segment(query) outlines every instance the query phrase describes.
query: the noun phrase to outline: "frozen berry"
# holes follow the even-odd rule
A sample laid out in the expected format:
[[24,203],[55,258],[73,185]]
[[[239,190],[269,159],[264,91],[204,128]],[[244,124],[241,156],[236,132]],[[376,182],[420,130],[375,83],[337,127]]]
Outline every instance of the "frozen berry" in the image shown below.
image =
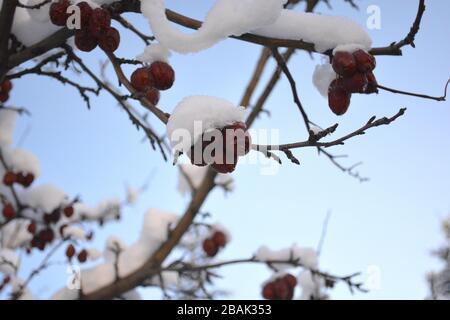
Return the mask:
[[24,187],[27,188],[33,183],[34,179],[34,175],[30,173],[25,173],[21,172],[16,175],[16,181]]
[[277,279],[274,283],[274,288],[276,299],[282,300],[286,300],[289,299],[290,291],[290,290],[287,284],[281,279]]
[[367,72],[372,71],[374,70],[376,66],[376,62],[375,57],[363,50],[359,50],[353,53],[354,57],[359,71],[364,73]]
[[86,262],[87,260],[88,253],[84,248],[78,255],[77,257],[79,262],[82,263]]
[[77,5],[80,9],[81,23],[81,27],[82,29],[86,29],[89,25],[90,20],[93,12],[93,10],[90,5],[86,2],[83,1],[83,2],[78,3]]
[[52,221],[52,215],[48,213],[45,213],[43,216],[44,223],[46,224],[50,224]]
[[375,76],[372,71],[367,73],[367,77],[368,83],[365,92],[366,94],[377,93],[378,93],[378,84]]
[[145,92],[145,90],[149,87],[153,87],[154,85],[154,81],[150,73],[148,68],[144,67],[136,69],[131,76],[131,83],[134,88],[138,91],[141,92]]
[[36,224],[34,221],[32,222],[28,225],[27,230],[29,233],[34,234],[36,233]]
[[10,204],[5,204],[2,211],[3,216],[7,219],[11,219],[15,217],[16,213],[14,207]]
[[120,34],[118,30],[112,27],[109,27],[108,29],[99,36],[98,41],[100,48],[106,52],[111,53],[115,52],[119,46],[120,42]]
[[354,57],[351,53],[342,51],[338,52],[336,52],[334,56],[333,55],[332,64],[333,68],[336,73],[342,76],[350,76],[354,74],[356,72],[357,68],[356,62]]
[[237,122],[231,125],[223,127],[224,139],[225,139],[224,143],[228,147],[233,146],[234,154],[238,156],[243,156],[247,154],[250,150],[251,143],[251,139],[250,135],[247,130],[245,123],[241,122]]
[[3,92],[9,93],[12,89],[12,82],[8,79],[7,79],[2,83],[0,91]]
[[294,276],[290,274],[286,274],[283,278],[283,280],[287,283],[289,287],[294,288],[297,284],[297,280]]
[[7,284],[11,281],[11,277],[9,276],[5,276],[3,280],[3,284]]
[[9,100],[9,93],[5,92],[0,92],[0,102],[4,103],[5,102]]
[[50,218],[52,223],[55,224],[59,221],[61,217],[61,213],[59,209],[55,209],[51,214],[51,218]]
[[215,244],[213,240],[208,238],[204,240],[202,245],[203,249],[207,256],[212,257],[213,257],[217,254],[218,250],[218,248],[216,244]]
[[226,236],[222,231],[217,231],[213,233],[212,239],[216,245],[216,246],[221,247],[225,247],[227,241]]
[[262,289],[262,294],[263,298],[269,300],[273,300],[276,298],[275,293],[275,289],[274,284],[273,282],[269,282],[265,284]]
[[64,236],[64,230],[69,226],[66,224],[64,224],[60,226],[59,229],[59,233],[63,238]]
[[49,13],[51,22],[56,25],[59,26],[65,26],[68,18],[69,18],[69,13],[68,15],[67,10],[70,5],[70,1],[68,0],[60,0],[51,4]]
[[102,8],[97,8],[92,11],[90,22],[89,25],[89,31],[92,36],[96,37],[100,37],[104,31],[105,32],[111,25],[111,17],[110,12]]
[[154,80],[154,85],[156,89],[162,90],[166,90],[172,87],[175,80],[175,73],[171,66],[163,61],[158,61],[151,64],[149,68],[150,73]]
[[218,172],[223,174],[230,173],[234,171],[236,167],[236,163],[229,164],[223,163],[221,164],[217,163],[213,163],[211,166],[214,170]]
[[70,245],[68,246],[65,253],[67,258],[70,260],[74,256],[76,252],[75,248],[72,244],[68,244]]
[[331,110],[337,115],[341,115],[345,114],[349,107],[351,98],[351,94],[346,91],[340,86],[336,84],[336,80],[334,80],[330,86],[328,94],[328,103]]
[[12,186],[16,181],[16,174],[10,171],[9,171],[7,172],[6,172],[3,178],[3,184],[7,186]]
[[52,229],[48,228],[39,232],[39,235],[38,235],[41,240],[47,243],[49,243],[53,241],[54,239],[54,233]]
[[76,47],[80,50],[85,52],[89,52],[93,50],[97,47],[98,43],[98,39],[94,36],[88,31],[81,29],[83,30],[77,30],[75,33],[75,41]]
[[72,217],[74,213],[74,209],[73,206],[68,206],[63,209],[63,211],[64,215],[68,218]]
[[364,93],[366,90],[368,82],[366,75],[362,73],[358,72],[353,75],[349,77],[342,80],[343,86],[346,91],[352,93]]
[[146,90],[145,98],[146,97],[153,105],[157,105],[160,99],[160,92],[158,89],[151,87]]

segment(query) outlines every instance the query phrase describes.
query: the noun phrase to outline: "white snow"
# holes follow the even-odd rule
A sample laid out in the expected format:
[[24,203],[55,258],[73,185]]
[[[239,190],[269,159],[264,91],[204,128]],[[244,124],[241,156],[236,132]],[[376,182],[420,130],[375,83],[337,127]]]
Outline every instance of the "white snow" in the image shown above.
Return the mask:
[[17,113],[16,111],[5,109],[0,109],[0,147],[3,146],[7,146],[13,143],[13,135],[16,121]]
[[0,272],[7,275],[14,274],[15,272],[19,267],[20,263],[20,259],[18,255],[13,250],[2,248],[4,249],[0,249]]
[[50,184],[46,184],[24,190],[21,195],[22,202],[25,204],[34,208],[39,208],[45,212],[50,213],[61,205],[67,201],[67,194],[61,189]]
[[2,244],[4,248],[15,249],[20,247],[28,243],[32,239],[32,235],[26,230],[30,222],[26,219],[16,219],[10,222],[1,229]]
[[336,79],[337,75],[333,69],[331,64],[329,62],[325,62],[321,64],[316,66],[315,69],[313,76],[313,83],[314,85],[322,96],[326,98],[328,97],[328,92],[329,86],[334,79]]
[[86,232],[81,228],[76,226],[70,225],[72,226],[67,226],[63,231],[63,236],[66,237],[70,237],[71,239],[78,240],[86,240]]
[[40,174],[40,166],[39,159],[32,153],[26,150],[20,149],[5,149],[4,152],[4,157],[9,169],[11,169],[15,172],[32,173],[36,179]]
[[170,51],[164,46],[160,44],[156,43],[153,43],[148,46],[147,46],[142,54],[138,55],[136,59],[139,61],[150,64],[156,61],[162,61],[167,63],[169,62],[169,58],[171,55]]
[[126,202],[131,205],[135,204],[138,201],[141,191],[140,189],[129,186],[128,188],[127,186],[126,192],[127,196],[126,197]]
[[[285,261],[296,260],[298,259],[300,264],[301,264],[306,268],[315,269],[318,264],[317,254],[314,249],[300,247],[297,245],[293,245],[292,247],[286,248],[279,250],[272,250],[266,246],[263,246],[258,249],[255,256],[257,260],[262,261]],[[272,265],[279,270],[283,270],[294,267],[292,264],[278,263]]]
[[206,96],[190,96],[183,99],[175,108],[167,124],[167,133],[174,151],[189,152],[191,147],[204,132],[213,129],[217,129],[238,122],[243,122],[245,110],[243,107],[236,107],[230,102],[221,98]]

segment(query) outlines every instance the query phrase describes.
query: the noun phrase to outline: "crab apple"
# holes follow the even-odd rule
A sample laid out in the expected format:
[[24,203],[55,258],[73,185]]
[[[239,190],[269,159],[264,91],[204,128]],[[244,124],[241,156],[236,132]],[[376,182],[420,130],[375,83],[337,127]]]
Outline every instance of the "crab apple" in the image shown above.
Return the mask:
[[334,54],[332,61],[332,66],[335,72],[340,75],[343,76],[349,76],[353,75],[356,71],[357,70],[357,66],[356,61],[354,57],[351,53],[342,51],[339,51]]
[[340,86],[335,84],[336,80],[334,80],[330,86],[328,93],[328,103],[331,110],[337,115],[342,115],[346,113],[350,104],[351,97],[351,93],[346,91]]
[[49,224],[52,222],[52,215],[48,213],[45,213],[43,216],[44,223],[48,225]]
[[218,250],[218,246],[216,245],[212,239],[211,239],[208,238],[203,241],[202,246],[204,251],[208,257],[213,257],[217,254]]
[[343,78],[343,86],[345,90],[346,91],[352,93],[364,93],[366,90],[368,84],[368,80],[366,75],[363,73],[358,72],[353,75],[349,77]]
[[55,224],[59,221],[61,217],[61,213],[59,209],[55,209],[51,214],[51,222]]
[[72,205],[65,207],[63,210],[64,215],[68,218],[72,217],[74,213],[74,209]]
[[87,261],[88,253],[84,248],[78,255],[77,258],[80,263],[83,263]]
[[96,48],[98,44],[98,41],[96,37],[92,35],[93,34],[83,29],[81,30],[77,30],[75,33],[75,43],[77,48],[82,51],[86,52],[90,52]]
[[15,209],[14,208],[11,204],[8,203],[4,205],[2,212],[3,216],[7,219],[11,219],[15,217],[16,213]]
[[7,186],[11,186],[16,182],[17,178],[16,174],[13,172],[10,171],[6,172],[3,178],[3,184]]
[[276,298],[275,293],[275,289],[274,284],[273,282],[269,282],[265,284],[262,289],[262,294],[263,298],[269,300],[273,300]]
[[149,71],[152,76],[154,80],[154,85],[156,89],[162,90],[166,90],[172,87],[175,80],[175,73],[171,66],[165,62],[159,61],[155,61],[157,62],[153,62],[149,68]]
[[0,92],[0,102],[4,103],[5,102],[9,100],[9,93],[4,92]]
[[16,175],[16,182],[23,186],[23,187],[28,188],[33,182],[35,177],[34,176],[32,173],[25,173],[21,172]]
[[366,94],[377,93],[378,93],[378,84],[375,76],[373,72],[372,73],[371,71],[367,73],[367,77],[368,83],[365,92]]
[[60,26],[65,26],[68,18],[69,18],[69,14],[67,12],[68,7],[71,5],[69,0],[60,0],[51,4],[49,13],[51,22],[55,25]]
[[31,221],[27,227],[27,231],[31,234],[35,234],[36,233],[36,229],[37,227],[35,222],[33,221],[32,223]]
[[52,229],[48,228],[39,232],[39,238],[43,241],[47,243],[49,243],[53,241],[54,239],[54,233]]
[[157,105],[160,99],[160,91],[157,89],[152,87],[148,87],[145,93],[145,95],[146,99],[150,101],[153,105]]
[[221,247],[225,247],[226,243],[227,243],[227,239],[225,233],[221,231],[215,231],[211,238],[216,245],[216,246]]
[[3,92],[9,93],[12,89],[12,82],[8,79],[6,79],[1,85],[0,91]]
[[11,277],[9,276],[5,276],[3,280],[3,284],[7,284],[11,281]]
[[372,71],[375,69],[376,65],[376,61],[375,57],[363,50],[357,50],[357,51],[353,53],[357,66],[358,70],[363,73],[367,72]]
[[141,92],[145,92],[146,89],[154,86],[154,81],[147,67],[142,67],[137,69],[132,73],[131,78],[131,84],[137,91]]
[[97,8],[93,10],[88,28],[91,35],[95,37],[100,37],[102,33],[106,31],[111,25],[111,17],[110,12],[102,8]]
[[86,2],[83,1],[83,2],[78,3],[77,5],[80,9],[81,23],[81,27],[82,29],[86,29],[89,25],[93,10],[90,5]]
[[294,276],[290,274],[286,274],[283,278],[283,280],[287,283],[289,287],[294,288],[297,284],[297,280]]
[[274,283],[274,289],[276,298],[280,300],[288,300],[290,295],[290,289],[286,283],[281,279],[277,279]]
[[224,145],[227,143],[233,144],[234,152],[237,156],[243,156],[247,154],[250,150],[251,143],[251,139],[250,135],[247,130],[246,124],[242,122],[237,122],[231,125],[226,126],[222,129],[225,138]]
[[213,163],[211,166],[213,169],[219,173],[225,174],[227,173],[231,173],[235,170],[236,166],[236,163],[232,164],[228,164],[224,163],[221,164],[217,163]]
[[98,37],[98,43],[101,49],[105,51],[105,52],[112,53],[118,49],[120,42],[120,34],[118,30],[112,27],[110,27]]
[[71,244],[70,243],[66,249],[65,253],[66,257],[70,260],[72,259],[76,252],[75,247]]

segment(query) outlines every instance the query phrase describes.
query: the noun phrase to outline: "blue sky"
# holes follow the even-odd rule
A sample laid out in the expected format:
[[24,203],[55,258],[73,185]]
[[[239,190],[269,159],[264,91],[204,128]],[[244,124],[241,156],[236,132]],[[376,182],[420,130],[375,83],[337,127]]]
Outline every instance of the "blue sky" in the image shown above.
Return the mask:
[[[350,158],[342,160],[349,165],[361,161],[360,173],[371,178],[370,182],[362,184],[337,170],[326,158],[320,157],[312,150],[298,150],[294,152],[303,163],[299,167],[286,161],[275,176],[262,176],[257,166],[239,166],[234,175],[237,186],[236,191],[226,197],[218,190],[211,194],[203,209],[232,231],[233,240],[223,253],[222,258],[249,257],[261,244],[277,249],[296,243],[303,246],[317,247],[324,218],[328,211],[332,211],[320,264],[322,269],[344,275],[359,271],[366,273],[370,266],[377,266],[381,273],[381,287],[366,294],[351,295],[343,284],[330,293],[333,298],[384,299],[423,299],[427,293],[425,274],[440,265],[428,252],[444,242],[439,223],[450,211],[450,149],[449,104],[384,93],[377,96],[354,96],[349,113],[338,119],[329,110],[326,102],[312,85],[311,76],[321,56],[297,52],[289,65],[299,87],[299,93],[311,119],[324,127],[340,122],[336,137],[361,126],[373,115],[382,116],[395,114],[400,107],[408,107],[407,115],[388,127],[377,128],[332,150],[336,154],[348,154]],[[72,196],[81,195],[83,200],[92,204],[111,196],[124,196],[124,184],[141,185],[150,173],[154,172],[150,187],[137,206],[126,210],[122,223],[109,225],[97,233],[95,246],[102,249],[104,239],[113,232],[131,243],[137,238],[143,215],[148,208],[154,207],[182,213],[188,201],[175,192],[177,170],[142,141],[142,133],[136,131],[126,116],[106,94],[93,98],[93,109],[88,111],[76,91],[50,80],[31,76],[16,82],[11,102],[30,109],[33,117],[20,119],[16,136],[22,140],[21,146],[34,152],[40,157],[43,174],[36,183],[54,183],[62,187]],[[174,55],[171,62],[176,72],[176,85],[169,91],[163,92],[160,104],[168,113],[185,96],[195,94],[214,95],[238,103],[259,55],[260,47],[234,40],[227,40],[208,50],[195,55]],[[403,57],[378,57],[376,76],[381,84],[402,89],[440,95],[450,74],[450,44],[445,39],[450,26],[447,16],[450,6],[447,1],[429,1],[415,48],[405,48]],[[376,46],[383,46],[405,37],[415,16],[417,3],[410,0],[388,1],[360,1],[360,11],[353,10],[343,1],[332,1],[332,14],[348,16],[365,26],[367,6],[374,4],[381,8],[381,30],[369,30]],[[292,100],[288,82],[282,79],[265,105],[272,113],[270,118],[263,115],[254,128],[279,129],[281,142],[299,141],[304,138],[303,123]],[[221,271],[225,278],[217,284],[231,292],[230,298],[259,298],[260,284],[270,275],[266,267],[253,265],[230,267]],[[41,297],[47,297],[66,280],[64,268],[54,268],[31,283],[31,289]],[[195,1],[186,8],[182,1],[168,1],[169,7],[200,20],[213,1]],[[122,41],[118,56],[135,56],[145,48],[139,40],[122,33]],[[92,54],[81,54],[94,68],[104,56],[99,49]],[[131,14],[130,19],[146,29],[146,22]],[[26,260],[25,270],[38,261],[39,256]],[[319,5],[317,12],[331,13],[325,5]],[[271,62],[262,83],[269,77],[274,66]],[[149,291],[147,297],[158,297],[155,292]],[[155,127],[164,130],[155,120]]]

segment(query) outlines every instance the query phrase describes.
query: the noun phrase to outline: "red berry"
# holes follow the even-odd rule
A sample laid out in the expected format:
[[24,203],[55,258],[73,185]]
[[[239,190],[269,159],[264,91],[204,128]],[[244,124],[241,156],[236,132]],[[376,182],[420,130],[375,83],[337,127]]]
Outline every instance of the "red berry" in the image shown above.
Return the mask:
[[216,244],[215,244],[213,240],[208,238],[204,240],[202,245],[203,249],[207,256],[212,257],[213,257],[217,254],[218,250],[218,248]]
[[7,186],[12,186],[15,181],[16,183],[16,174],[10,171],[9,171],[5,173],[3,180],[3,184]]
[[160,92],[158,89],[151,87],[146,90],[146,94],[145,96],[153,105],[157,105],[160,99]]
[[110,12],[102,8],[97,8],[93,10],[88,28],[91,35],[95,37],[100,37],[104,31],[105,32],[111,25],[111,17]]
[[55,224],[59,221],[61,217],[61,213],[59,209],[56,209],[51,213],[50,218],[51,222]]
[[225,234],[221,231],[215,231],[212,237],[213,242],[219,247],[225,247],[226,243],[227,243],[227,239]]
[[272,282],[268,282],[263,286],[262,293],[263,298],[269,300],[274,300],[275,298],[275,290],[274,283]]
[[3,92],[9,93],[11,91],[12,87],[12,82],[8,79],[4,80],[4,81],[1,86],[0,91]]
[[33,183],[34,179],[34,175],[30,173],[24,174],[26,173],[21,172],[16,175],[16,182],[22,185],[23,187],[28,188]]
[[80,8],[81,23],[81,27],[82,29],[86,29],[89,25],[90,20],[93,12],[93,10],[90,5],[86,2],[81,2],[76,5]]
[[106,31],[99,36],[98,41],[100,48],[106,52],[111,53],[115,51],[116,51],[119,46],[120,42],[120,34],[118,30],[112,27],[109,27]]
[[67,258],[70,260],[71,260],[73,256],[74,256],[76,252],[75,248],[72,244],[68,244],[70,245],[68,246],[65,253]]
[[65,26],[68,18],[69,18],[69,13],[68,15],[67,10],[70,5],[70,4],[69,0],[60,0],[51,4],[49,13],[51,22],[56,25],[59,26]]
[[11,277],[9,276],[5,276],[3,280],[3,284],[7,284],[11,281]]
[[66,224],[64,224],[60,226],[59,229],[59,233],[63,238],[64,236],[64,231],[67,227],[68,225]]
[[236,167],[236,164],[230,164],[222,163],[224,164],[213,163],[211,166],[214,170],[218,172],[223,174],[230,173],[234,171]]
[[52,229],[48,228],[39,232],[38,236],[42,242],[49,243],[53,241],[54,239],[54,233]]
[[289,287],[294,288],[297,284],[297,280],[294,276],[290,274],[286,274],[283,278],[283,280],[287,283]]
[[359,50],[353,53],[354,57],[359,71],[364,73],[375,70],[376,65],[376,61],[375,57],[368,53],[363,50]]
[[86,262],[87,260],[88,253],[84,248],[78,255],[77,257],[79,262],[82,263]]
[[5,102],[9,100],[9,93],[4,92],[0,92],[0,102],[4,103]]
[[350,76],[354,74],[356,72],[357,68],[356,62],[354,57],[351,53],[347,52],[339,51],[341,52],[336,52],[334,56],[333,57],[332,64],[334,71],[338,74],[342,76]]
[[139,92],[145,92],[148,87],[153,87],[154,85],[154,81],[150,73],[148,68],[143,67],[136,70],[135,70],[131,76],[131,83],[134,88]]
[[247,154],[250,150],[251,143],[251,139],[250,135],[247,130],[245,123],[241,122],[237,122],[232,125],[226,126],[222,129],[224,136],[224,144],[229,143],[233,145],[234,154],[238,156],[243,156]]
[[290,290],[288,286],[283,280],[279,279],[276,279],[274,283],[274,288],[276,299],[283,300],[288,300],[290,295]]
[[64,215],[68,218],[72,217],[74,213],[74,209],[73,206],[68,206],[63,209],[63,211]]
[[16,212],[14,208],[11,204],[5,204],[2,211],[3,216],[7,219],[11,219],[15,217],[16,213]]
[[32,222],[28,225],[27,230],[28,232],[32,234],[35,234],[36,232],[36,223],[34,222]]
[[366,94],[377,93],[378,93],[378,84],[375,76],[372,71],[367,73],[367,77],[368,83],[365,92]]
[[92,35],[89,31],[83,29],[81,30],[77,30],[75,33],[75,41],[76,47],[80,50],[85,52],[89,52],[93,50],[97,47],[98,43],[98,41],[96,37]]
[[149,69],[150,73],[153,78],[155,83],[154,85],[156,89],[162,90],[166,90],[172,87],[175,80],[175,73],[171,66],[164,62],[158,61],[153,63],[152,63]]
[[341,86],[336,84],[336,79],[331,84],[329,89],[328,96],[328,103],[331,110],[337,115],[341,115],[345,114],[349,107],[351,98],[351,94],[344,90]]
[[366,90],[368,82],[368,80],[365,74],[358,72],[353,75],[347,78],[343,78],[342,82],[344,87],[345,91],[352,93],[364,93]]

